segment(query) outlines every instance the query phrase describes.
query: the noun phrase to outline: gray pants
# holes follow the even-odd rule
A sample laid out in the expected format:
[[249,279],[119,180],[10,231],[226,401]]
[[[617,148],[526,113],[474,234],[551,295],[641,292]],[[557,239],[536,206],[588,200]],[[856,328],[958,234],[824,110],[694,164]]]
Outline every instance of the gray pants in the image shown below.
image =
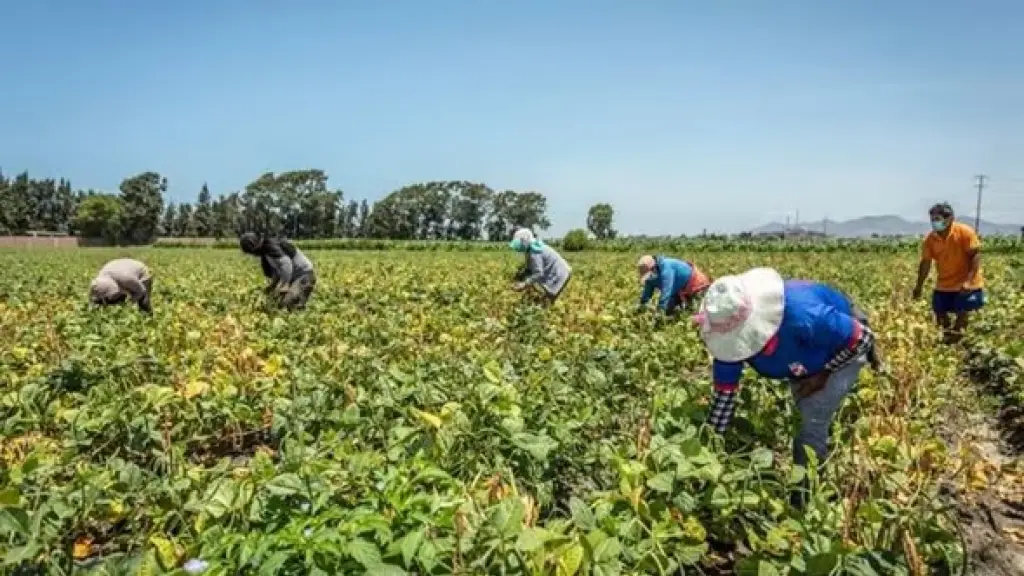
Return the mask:
[[304,308],[316,285],[317,279],[314,271],[310,271],[293,278],[288,290],[281,298],[280,304],[283,308],[290,309],[300,309]]
[[[831,375],[824,388],[809,396],[797,401],[797,407],[801,416],[801,427],[793,441],[794,463],[805,467],[807,462],[804,446],[809,446],[816,454],[819,462],[824,461],[828,453],[828,445],[830,425],[844,398],[854,388],[860,372],[867,361],[865,355],[861,355],[843,368]],[[790,389],[795,392],[795,384]]]

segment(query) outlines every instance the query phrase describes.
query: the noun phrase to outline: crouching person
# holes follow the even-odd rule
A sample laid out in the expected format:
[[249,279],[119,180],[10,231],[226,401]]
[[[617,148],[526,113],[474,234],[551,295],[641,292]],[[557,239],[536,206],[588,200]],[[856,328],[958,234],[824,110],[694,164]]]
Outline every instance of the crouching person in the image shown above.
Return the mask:
[[675,316],[680,309],[689,310],[696,299],[700,297],[711,284],[711,278],[690,262],[660,255],[643,255],[636,264],[642,291],[637,311],[643,313],[655,290],[659,291],[658,309],[667,316]]
[[543,290],[545,306],[549,306],[554,303],[564,290],[570,279],[572,272],[571,268],[564,258],[555,250],[535,237],[529,229],[522,228],[516,231],[510,245],[513,250],[525,254],[525,263],[516,276],[516,281],[512,288],[517,291],[521,291],[532,285],[537,286]]
[[245,233],[240,236],[240,247],[244,253],[259,257],[264,275],[269,281],[264,291],[268,294],[276,294],[278,303],[281,307],[292,310],[304,308],[316,286],[317,280],[312,263],[302,252],[287,240],[261,237],[253,233]]
[[103,266],[90,284],[89,298],[91,303],[98,306],[120,305],[129,300],[138,305],[139,309],[146,314],[152,314],[151,299],[153,276],[147,266],[138,260],[124,258],[110,261]]
[[[756,268],[742,274],[720,278],[709,287],[695,320],[700,328],[700,334],[713,359],[714,396],[710,406],[709,423],[720,433],[726,430],[733,415],[744,365],[748,365],[764,377],[788,381],[801,419],[801,425],[792,445],[795,464],[807,466],[805,447],[812,449],[821,463],[827,457],[830,425],[844,398],[853,389],[873,346],[874,336],[870,328],[856,317],[860,315],[843,293],[825,284],[800,280],[785,280],[772,268]],[[793,493],[791,501],[794,506],[803,507],[804,489]]]

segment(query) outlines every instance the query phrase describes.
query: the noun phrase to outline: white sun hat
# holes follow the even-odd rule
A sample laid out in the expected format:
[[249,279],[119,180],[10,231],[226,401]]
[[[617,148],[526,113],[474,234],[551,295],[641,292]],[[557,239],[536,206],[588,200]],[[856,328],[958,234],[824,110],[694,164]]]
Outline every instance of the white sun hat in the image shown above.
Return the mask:
[[656,259],[650,255],[644,255],[637,261],[637,268],[639,276],[639,281],[641,285],[645,284],[650,277],[654,274],[656,265]]
[[700,327],[701,336],[713,357],[723,362],[739,362],[752,357],[762,350],[781,325],[784,311],[784,281],[780,274],[772,268],[761,267],[752,269],[742,274],[721,277],[711,284],[704,297],[699,312],[694,318]]

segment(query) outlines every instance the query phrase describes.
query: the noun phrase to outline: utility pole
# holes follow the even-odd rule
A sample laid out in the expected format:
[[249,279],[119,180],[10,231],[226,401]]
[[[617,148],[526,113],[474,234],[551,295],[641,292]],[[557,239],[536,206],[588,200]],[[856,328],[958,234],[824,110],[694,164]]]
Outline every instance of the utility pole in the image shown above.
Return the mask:
[[977,197],[975,224],[975,232],[980,235],[980,221],[982,198],[982,194],[987,176],[983,174],[976,175]]

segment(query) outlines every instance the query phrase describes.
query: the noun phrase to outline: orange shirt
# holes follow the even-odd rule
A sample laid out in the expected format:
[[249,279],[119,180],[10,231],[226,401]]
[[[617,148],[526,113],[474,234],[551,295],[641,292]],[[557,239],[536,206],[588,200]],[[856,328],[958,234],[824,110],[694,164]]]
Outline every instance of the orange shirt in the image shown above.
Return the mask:
[[[970,226],[954,221],[951,225],[949,232],[945,237],[933,231],[926,236],[922,246],[922,260],[935,260],[938,277],[936,291],[961,291],[970,269],[970,251],[980,249],[980,239]],[[981,289],[984,284],[980,266],[969,289]]]

